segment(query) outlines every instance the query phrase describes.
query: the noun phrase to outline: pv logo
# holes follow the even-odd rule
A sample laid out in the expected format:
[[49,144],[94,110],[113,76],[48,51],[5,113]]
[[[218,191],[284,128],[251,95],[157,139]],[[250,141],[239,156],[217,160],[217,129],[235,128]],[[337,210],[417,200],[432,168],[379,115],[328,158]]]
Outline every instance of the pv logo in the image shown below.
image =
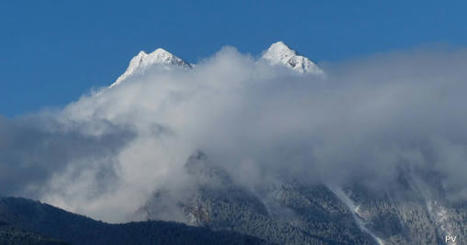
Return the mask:
[[445,240],[446,243],[451,242],[455,243],[456,239],[456,236],[448,235],[446,235]]

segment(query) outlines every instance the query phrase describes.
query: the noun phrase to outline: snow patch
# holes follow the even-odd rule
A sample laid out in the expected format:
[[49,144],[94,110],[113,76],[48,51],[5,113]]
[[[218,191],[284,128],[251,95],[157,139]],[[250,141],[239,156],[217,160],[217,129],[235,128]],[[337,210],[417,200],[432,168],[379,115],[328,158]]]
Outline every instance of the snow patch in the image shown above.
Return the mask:
[[360,211],[360,206],[355,205],[355,203],[350,198],[342,189],[342,188],[336,186],[328,185],[328,188],[346,205],[351,212],[354,219],[361,231],[362,231],[368,234],[380,245],[384,245],[384,243],[382,239],[377,236],[365,226],[365,222],[363,219],[362,213]]

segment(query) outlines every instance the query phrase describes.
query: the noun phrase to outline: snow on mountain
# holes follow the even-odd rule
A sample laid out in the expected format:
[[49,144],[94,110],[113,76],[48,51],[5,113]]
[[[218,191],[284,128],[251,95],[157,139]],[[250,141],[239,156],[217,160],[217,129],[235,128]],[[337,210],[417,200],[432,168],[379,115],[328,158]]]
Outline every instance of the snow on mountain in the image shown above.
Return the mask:
[[351,198],[345,193],[343,189],[337,186],[329,185],[328,186],[329,190],[331,190],[348,208],[351,212],[355,222],[362,231],[370,235],[375,241],[378,245],[384,245],[384,241],[380,238],[369,229],[366,226],[364,219],[364,215],[361,214],[360,210],[360,206],[357,206]]
[[174,66],[180,67],[186,69],[191,69],[191,65],[185,62],[185,61],[169,52],[161,48],[159,48],[152,52],[148,54],[141,50],[136,56],[132,58],[127,69],[110,87],[115,86],[119,84],[128,77],[134,74],[143,72],[149,67],[153,65],[160,65],[166,69],[170,69]]
[[289,68],[295,71],[302,73],[309,73],[319,75],[324,75],[324,72],[313,62],[306,57],[298,55],[295,50],[290,49],[284,42],[280,41],[279,42],[273,43],[263,55],[262,58],[267,61],[272,65],[276,65],[279,64],[284,65]]
[[[113,87],[119,84],[124,80],[132,75],[144,72],[148,68],[154,65],[159,65],[166,69],[170,69],[173,67],[180,67],[186,69],[190,69],[193,67],[182,59],[161,48],[159,48],[148,54],[141,50],[136,56],[131,59],[127,70],[109,87]],[[324,72],[314,63],[306,57],[298,55],[295,51],[289,48],[286,44],[281,41],[271,44],[268,50],[263,54],[262,59],[267,61],[270,65],[283,65],[299,73],[307,73],[319,75],[324,75]]]

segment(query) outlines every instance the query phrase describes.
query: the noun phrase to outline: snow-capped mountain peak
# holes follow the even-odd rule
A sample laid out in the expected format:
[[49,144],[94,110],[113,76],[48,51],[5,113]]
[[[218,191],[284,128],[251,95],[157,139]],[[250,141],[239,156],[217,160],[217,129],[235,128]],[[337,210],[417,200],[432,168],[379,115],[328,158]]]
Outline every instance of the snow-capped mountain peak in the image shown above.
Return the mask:
[[270,63],[270,64],[275,65],[279,64],[284,65],[289,68],[295,71],[302,73],[310,73],[319,75],[323,75],[324,73],[316,64],[306,57],[299,55],[295,51],[291,49],[283,42],[279,41],[280,42],[273,43],[263,54],[262,58]]
[[[159,48],[148,54],[148,53],[141,51],[131,59],[126,70],[110,87],[116,86],[129,77],[134,75],[143,73],[146,69],[155,65],[163,67],[165,69],[171,69],[175,67],[186,69],[191,69],[193,66],[164,49]],[[324,72],[314,63],[306,57],[300,55],[295,51],[291,49],[283,42],[279,41],[280,42],[273,43],[263,54],[261,59],[266,61],[272,65],[283,65],[297,72],[319,75],[324,75]]]
[[191,67],[191,66],[180,58],[165,50],[161,48],[159,48],[154,51],[146,56],[143,60],[143,65],[161,64],[170,65],[174,65],[184,67]]
[[115,86],[119,84],[124,80],[130,76],[134,74],[143,72],[149,67],[154,65],[158,65],[162,66],[167,69],[171,69],[173,66],[182,68],[187,69],[191,69],[191,65],[180,58],[176,56],[162,48],[159,48],[148,54],[144,51],[140,51],[136,56],[131,59],[128,67],[124,73],[109,87]]
[[283,60],[287,60],[296,55],[296,52],[288,47],[284,42],[280,41],[279,42],[273,43],[264,54],[262,58],[278,63]]

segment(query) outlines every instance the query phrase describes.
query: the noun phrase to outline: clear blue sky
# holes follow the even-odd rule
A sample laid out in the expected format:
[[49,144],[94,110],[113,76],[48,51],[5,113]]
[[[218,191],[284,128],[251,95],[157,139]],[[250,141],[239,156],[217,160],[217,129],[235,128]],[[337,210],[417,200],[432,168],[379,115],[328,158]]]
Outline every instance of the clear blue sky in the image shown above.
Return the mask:
[[34,111],[45,106],[62,106],[76,99],[91,88],[109,84],[123,72],[131,58],[140,50],[151,51],[158,47],[162,47],[191,62],[195,62],[214,53],[225,45],[233,45],[243,52],[257,54],[274,41],[282,40],[298,51],[318,62],[344,60],[379,52],[411,48],[426,44],[439,43],[463,47],[467,46],[467,3],[463,1],[343,1],[322,0],[292,1],[175,1],[94,1],[48,0],[12,1],[0,1],[0,115],[11,116]]

